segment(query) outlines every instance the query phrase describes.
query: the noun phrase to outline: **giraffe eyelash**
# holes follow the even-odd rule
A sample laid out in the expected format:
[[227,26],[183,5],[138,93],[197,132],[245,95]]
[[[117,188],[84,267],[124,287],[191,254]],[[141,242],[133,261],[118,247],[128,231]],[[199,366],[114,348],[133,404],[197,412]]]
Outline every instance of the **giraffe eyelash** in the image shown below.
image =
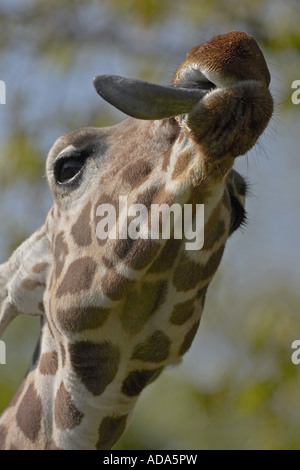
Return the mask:
[[231,194],[230,194],[231,216],[231,220],[230,235],[238,229],[246,226],[247,224],[247,213],[243,205],[237,197]]

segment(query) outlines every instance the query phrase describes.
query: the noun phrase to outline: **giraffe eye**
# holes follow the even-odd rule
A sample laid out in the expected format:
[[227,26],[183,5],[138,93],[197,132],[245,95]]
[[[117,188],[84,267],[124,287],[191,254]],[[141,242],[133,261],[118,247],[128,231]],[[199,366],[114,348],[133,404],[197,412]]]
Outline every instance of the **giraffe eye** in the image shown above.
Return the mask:
[[76,176],[80,174],[82,169],[85,165],[86,157],[70,156],[68,157],[63,157],[58,160],[55,165],[54,172],[56,181],[60,184],[68,183],[72,180],[74,180]]

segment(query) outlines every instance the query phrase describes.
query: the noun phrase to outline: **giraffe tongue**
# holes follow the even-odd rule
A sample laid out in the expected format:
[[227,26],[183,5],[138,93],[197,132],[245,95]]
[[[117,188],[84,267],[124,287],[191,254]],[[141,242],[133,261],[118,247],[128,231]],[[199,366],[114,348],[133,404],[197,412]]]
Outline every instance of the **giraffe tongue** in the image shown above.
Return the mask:
[[167,86],[163,86],[136,79],[130,79],[113,75],[99,75],[93,79],[94,86],[98,94],[105,100],[124,113],[134,118],[150,120],[167,118],[182,114],[188,113],[205,95],[214,85],[210,82],[198,82],[184,83]]

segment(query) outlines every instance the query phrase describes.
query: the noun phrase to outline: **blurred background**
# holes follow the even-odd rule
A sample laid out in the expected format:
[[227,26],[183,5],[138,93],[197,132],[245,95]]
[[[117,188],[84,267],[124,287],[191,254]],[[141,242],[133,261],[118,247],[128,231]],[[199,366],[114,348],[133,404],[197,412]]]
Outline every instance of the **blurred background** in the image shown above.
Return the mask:
[[[300,449],[300,367],[291,362],[291,343],[300,337],[300,256],[299,252],[300,226],[299,214],[300,196],[299,132],[300,106],[292,103],[292,82],[300,79],[300,6],[298,0],[185,0],[90,0],[86,1],[0,0],[0,79],[6,82],[6,105],[0,105],[0,263],[5,262],[15,248],[43,223],[52,201],[45,177],[45,160],[52,143],[63,134],[80,127],[112,125],[125,117],[101,100],[93,89],[92,78],[99,74],[114,74],[145,79],[163,84],[171,82],[173,74],[189,49],[217,34],[236,29],[254,35],[264,53],[272,76],[271,89],[275,102],[274,116],[264,135],[248,154],[238,159],[235,166],[250,182],[251,193],[247,202],[248,224],[229,239],[221,266],[208,292],[202,324],[192,346],[180,365],[165,371],[157,381],[145,390],[137,405],[131,424],[115,449]],[[0,412],[7,405],[25,373],[38,336],[38,322],[30,318],[19,318],[12,323],[5,335],[7,365],[0,365]]]

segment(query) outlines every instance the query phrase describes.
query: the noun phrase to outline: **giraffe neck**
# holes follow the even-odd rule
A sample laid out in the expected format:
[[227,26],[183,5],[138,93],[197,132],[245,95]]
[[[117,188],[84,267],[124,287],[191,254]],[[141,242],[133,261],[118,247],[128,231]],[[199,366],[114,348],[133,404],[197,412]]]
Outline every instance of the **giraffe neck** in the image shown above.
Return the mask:
[[[164,252],[143,277],[130,298],[130,311],[124,298],[113,308],[101,329],[101,343],[98,330],[85,330],[85,335],[72,332],[72,339],[57,334],[57,325],[48,322],[58,315],[44,296],[45,309],[52,312],[42,325],[40,345],[35,352],[31,368],[20,389],[0,421],[0,431],[5,439],[5,448],[35,449],[110,449],[125,429],[138,397],[144,387],[155,379],[166,365],[173,363],[188,349],[199,325],[207,286],[218,264],[227,236],[215,226],[215,219],[226,219],[227,205],[224,195],[224,185],[220,184],[211,200],[207,197],[205,208],[205,232],[207,236],[203,249],[199,251],[197,262],[202,266],[207,266],[207,273],[204,281],[194,276],[185,284],[179,274],[189,261],[189,253],[177,248],[178,241],[168,240],[173,247],[174,258],[172,265],[163,267],[166,262]],[[90,316],[94,310],[88,308],[85,313]],[[167,332],[171,332],[174,341],[169,340]],[[159,343],[159,356],[155,351]],[[156,314],[151,313],[155,306]],[[217,255],[217,260],[211,261]],[[128,343],[130,337],[130,349]]]
[[[0,421],[0,430],[5,438],[5,448],[34,449],[107,449],[113,446],[125,429],[137,399],[143,388],[157,377],[165,366],[175,362],[188,349],[197,330],[203,306],[207,286],[219,263],[227,237],[228,203],[224,197],[224,182],[222,178],[207,183],[201,191],[197,187],[197,161],[202,158],[201,153],[194,153],[194,147],[183,137],[177,140],[166,164],[167,178],[165,190],[177,195],[171,202],[205,202],[205,228],[206,240],[203,248],[197,255],[196,263],[192,261],[189,254],[178,240],[168,240],[164,249],[156,254],[153,263],[136,283],[130,295],[117,302],[113,302],[108,314],[108,309],[89,306],[70,312],[61,310],[55,303],[56,297],[46,290],[44,297],[44,306],[47,320],[42,324],[40,346],[36,352],[31,368],[15,398]],[[96,318],[97,326],[101,325],[101,342],[95,325],[87,325],[86,320]],[[53,269],[52,276],[48,273],[47,282],[51,284],[53,275],[61,275],[57,265]],[[181,275],[187,268],[191,274],[187,282]],[[186,180],[195,182],[194,198],[191,186],[186,187]],[[224,220],[224,227],[214,224],[218,219]],[[205,275],[194,275],[200,268],[205,270]],[[166,257],[165,252],[173,253],[172,262]],[[52,231],[49,218],[48,231]],[[69,233],[65,240],[73,239]]]
[[[0,434],[3,438],[4,448],[13,449],[110,449],[124,431],[139,395],[145,386],[154,380],[165,366],[178,360],[178,356],[188,348],[199,324],[206,290],[210,276],[202,283],[194,281],[194,289],[186,294],[176,294],[170,282],[167,288],[169,300],[160,306],[159,315],[148,315],[154,303],[148,299],[159,293],[164,301],[164,291],[156,288],[165,284],[164,276],[173,278],[178,283],[176,273],[181,267],[174,262],[173,276],[168,271],[154,274],[162,277],[153,284],[153,271],[143,278],[143,295],[139,303],[146,305],[142,312],[145,318],[140,318],[140,309],[135,310],[133,305],[131,311],[125,314],[126,306],[122,301],[111,313],[102,329],[101,343],[96,342],[91,331],[84,342],[83,336],[74,337],[72,342],[57,340],[55,327],[47,322],[42,324],[40,341],[33,358],[32,365],[18,392],[0,420]],[[167,335],[163,332],[167,329],[161,324],[163,317],[174,335],[178,329],[178,341],[169,344]],[[206,226],[209,235],[215,210],[210,210],[208,204],[206,212]],[[154,347],[157,342],[161,345],[159,357],[155,356]],[[209,249],[212,242],[208,237],[205,247]],[[204,248],[202,256],[207,263],[207,252]],[[178,252],[176,258],[180,259],[187,254]],[[225,208],[224,204],[219,204],[221,212]],[[133,344],[128,348],[128,336]],[[216,201],[212,200],[211,206],[216,207]],[[189,308],[192,304],[194,309],[192,315]],[[116,323],[116,318],[122,318],[122,322]],[[186,264],[186,259],[182,259],[182,263]],[[115,337],[119,340],[116,346]]]
[[[68,450],[75,449],[109,449],[125,430],[127,420],[133,409],[137,398],[137,392],[134,388],[134,383],[127,383],[128,395],[124,395],[124,367],[121,368],[122,373],[117,375],[105,392],[93,399],[86,400],[86,392],[83,385],[78,384],[78,378],[74,376],[74,371],[67,368],[68,353],[62,344],[58,347],[55,342],[52,333],[47,324],[42,326],[41,336],[33,357],[31,367],[14,397],[0,419],[0,449],[6,449],[10,450],[19,449],[33,450],[38,449],[54,450],[61,449]],[[100,368],[94,383],[90,387],[98,394],[109,378],[104,376],[110,373],[105,371],[104,354]],[[87,362],[94,358],[89,357],[90,351],[84,352]],[[159,370],[149,374],[155,378],[158,374]],[[147,382],[151,378],[147,373]]]

